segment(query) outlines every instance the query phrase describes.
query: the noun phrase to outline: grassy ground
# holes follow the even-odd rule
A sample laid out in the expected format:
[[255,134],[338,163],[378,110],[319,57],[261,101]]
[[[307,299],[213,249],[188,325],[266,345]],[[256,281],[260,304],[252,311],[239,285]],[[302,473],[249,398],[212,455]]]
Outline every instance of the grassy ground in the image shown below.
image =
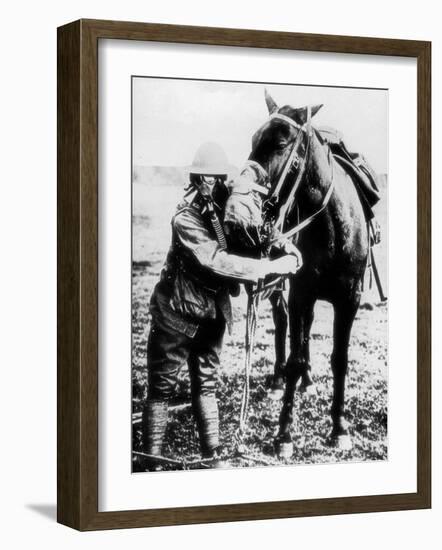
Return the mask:
[[[387,456],[387,384],[388,378],[387,337],[388,306],[377,302],[376,294],[373,289],[365,295],[354,325],[349,351],[349,371],[346,387],[346,416],[350,423],[353,446],[352,451],[341,451],[327,446],[327,436],[331,428],[330,410],[332,390],[332,378],[329,363],[332,344],[332,309],[326,302],[317,302],[311,336],[311,359],[316,395],[296,394],[293,433],[295,448],[294,456],[287,463],[315,463],[345,461],[385,460]],[[145,396],[147,375],[146,354],[148,307],[150,295],[159,274],[169,242],[169,220],[182,189],[174,187],[157,189],[140,185],[134,194],[137,206],[134,219],[133,309],[133,410],[135,419]],[[274,333],[269,302],[261,304],[254,351],[248,429],[245,438],[247,454],[268,463],[278,463],[272,452],[273,439],[276,432],[281,403],[270,400],[267,396],[267,379],[273,369],[274,353],[273,341]],[[233,451],[234,435],[237,429],[244,378],[243,369],[246,295],[233,299],[235,323],[232,335],[226,335],[219,378],[219,398],[222,442],[229,452]],[[190,408],[181,408],[170,414],[164,455],[174,458],[194,458],[198,456],[198,442]],[[177,402],[186,402],[189,398],[188,374],[184,371],[180,376],[177,392]],[[381,274],[386,282],[386,234],[379,253]],[[236,457],[231,462],[233,466],[257,465],[255,461]],[[134,424],[134,450],[139,448],[139,424]],[[379,214],[379,220],[385,229],[385,207]],[[160,206],[150,199],[156,196],[162,197]]]

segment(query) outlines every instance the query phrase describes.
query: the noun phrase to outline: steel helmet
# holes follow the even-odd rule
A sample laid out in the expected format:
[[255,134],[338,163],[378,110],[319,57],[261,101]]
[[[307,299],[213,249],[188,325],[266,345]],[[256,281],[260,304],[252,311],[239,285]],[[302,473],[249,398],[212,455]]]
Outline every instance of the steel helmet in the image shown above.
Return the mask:
[[193,162],[190,168],[190,174],[219,176],[228,174],[229,170],[227,155],[221,146],[213,142],[206,142],[199,147],[194,157]]

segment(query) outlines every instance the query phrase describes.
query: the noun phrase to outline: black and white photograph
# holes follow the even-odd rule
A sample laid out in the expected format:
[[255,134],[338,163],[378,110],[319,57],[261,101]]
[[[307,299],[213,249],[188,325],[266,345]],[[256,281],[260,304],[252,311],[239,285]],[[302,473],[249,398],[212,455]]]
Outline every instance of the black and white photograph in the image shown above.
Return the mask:
[[2,114],[2,300],[2,457],[3,549],[61,550],[143,550],[231,550],[243,544],[255,550],[287,545],[315,550],[431,550],[439,547],[442,518],[442,401],[436,389],[442,386],[442,296],[441,281],[442,182],[442,36],[437,2],[397,4],[374,0],[360,9],[351,0],[305,2],[230,0],[217,4],[201,0],[36,2],[24,1],[4,3]]
[[259,467],[388,460],[388,89],[381,89],[250,82],[180,79],[139,75],[132,78],[132,472]]

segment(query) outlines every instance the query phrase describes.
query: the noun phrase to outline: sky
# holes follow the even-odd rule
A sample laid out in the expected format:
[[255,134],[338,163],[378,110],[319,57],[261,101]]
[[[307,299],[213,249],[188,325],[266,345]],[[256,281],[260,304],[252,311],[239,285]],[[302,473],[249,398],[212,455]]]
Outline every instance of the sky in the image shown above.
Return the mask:
[[349,150],[362,153],[378,173],[388,173],[388,90],[380,90],[254,83],[246,83],[133,77],[133,165],[158,166],[187,166],[191,164],[194,153],[201,143],[208,141],[218,142],[225,150],[230,163],[238,167],[242,165],[250,153],[252,135],[269,117],[264,98],[264,88],[268,90],[279,106],[288,105],[295,107],[322,103],[323,107],[313,119],[314,125],[332,126],[342,133]]

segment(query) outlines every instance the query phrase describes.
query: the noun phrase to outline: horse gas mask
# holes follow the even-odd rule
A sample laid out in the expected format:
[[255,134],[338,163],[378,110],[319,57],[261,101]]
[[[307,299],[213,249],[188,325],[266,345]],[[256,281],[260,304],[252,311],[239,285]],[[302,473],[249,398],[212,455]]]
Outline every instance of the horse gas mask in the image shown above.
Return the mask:
[[243,253],[259,255],[263,247],[262,237],[263,229],[263,200],[269,192],[268,187],[267,173],[257,162],[247,161],[239,176],[236,180],[229,182],[229,189],[230,193],[226,203],[224,218],[224,230],[231,250],[239,254]]

